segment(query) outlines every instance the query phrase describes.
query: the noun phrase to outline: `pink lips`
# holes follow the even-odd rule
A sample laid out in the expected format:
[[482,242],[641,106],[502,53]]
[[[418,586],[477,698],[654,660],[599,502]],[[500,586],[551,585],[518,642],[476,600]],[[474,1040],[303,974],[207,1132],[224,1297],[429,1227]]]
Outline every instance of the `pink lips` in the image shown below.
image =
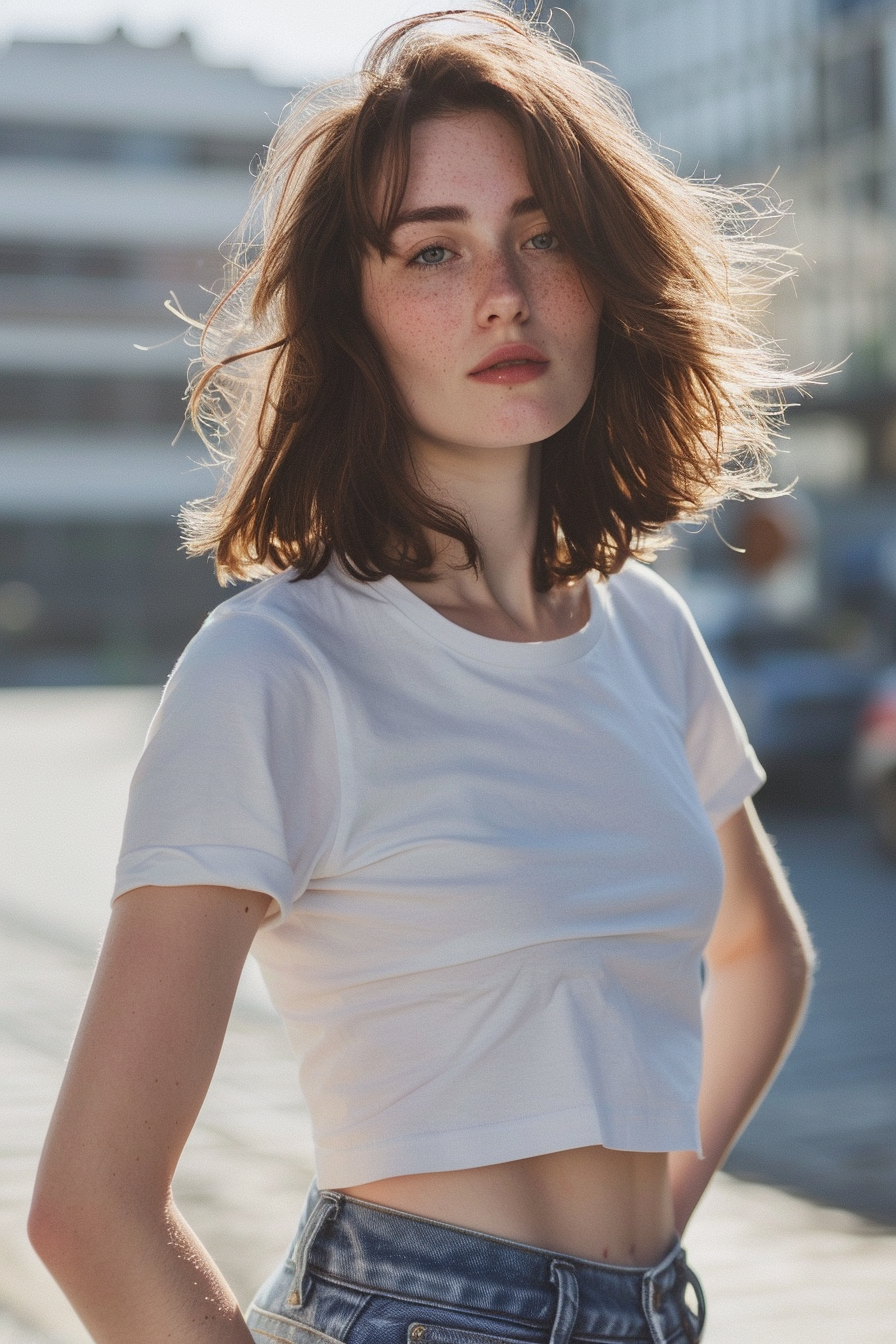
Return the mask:
[[549,363],[545,356],[534,346],[519,343],[501,346],[489,353],[469,374],[476,382],[509,385],[516,385],[528,382],[543,375]]

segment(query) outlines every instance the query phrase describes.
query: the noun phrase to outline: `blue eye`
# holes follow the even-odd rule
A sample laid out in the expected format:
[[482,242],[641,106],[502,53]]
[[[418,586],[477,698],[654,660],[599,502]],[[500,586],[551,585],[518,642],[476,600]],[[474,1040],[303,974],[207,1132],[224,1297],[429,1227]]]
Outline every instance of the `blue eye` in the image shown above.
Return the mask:
[[437,245],[433,245],[424,249],[413,258],[414,262],[426,267],[431,268],[443,264],[449,254],[448,249],[442,246]]
[[534,236],[529,241],[534,250],[552,250],[556,241],[555,236],[549,232],[544,232]]

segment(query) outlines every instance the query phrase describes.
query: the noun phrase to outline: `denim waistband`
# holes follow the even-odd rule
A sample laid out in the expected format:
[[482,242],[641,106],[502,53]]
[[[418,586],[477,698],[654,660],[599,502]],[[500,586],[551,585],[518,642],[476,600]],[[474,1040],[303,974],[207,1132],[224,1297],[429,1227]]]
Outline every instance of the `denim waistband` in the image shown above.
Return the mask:
[[[643,1339],[659,1344],[678,1339],[699,1339],[706,1311],[701,1288],[678,1241],[656,1266],[645,1268],[608,1265],[550,1251],[411,1214],[405,1213],[311,1186],[304,1217],[290,1255],[295,1274],[289,1302],[300,1306],[312,1275],[353,1288],[435,1306],[457,1307],[543,1327],[552,1344],[567,1344],[573,1335],[596,1338]],[[685,1286],[692,1283],[699,1304],[695,1323],[681,1307]]]

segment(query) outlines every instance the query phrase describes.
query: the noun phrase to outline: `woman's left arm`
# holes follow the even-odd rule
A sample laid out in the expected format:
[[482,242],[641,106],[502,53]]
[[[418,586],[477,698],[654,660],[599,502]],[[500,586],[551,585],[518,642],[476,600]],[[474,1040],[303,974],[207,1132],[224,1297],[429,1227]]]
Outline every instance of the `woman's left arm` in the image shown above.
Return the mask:
[[681,1233],[708,1184],[761,1099],[798,1033],[808,997],[813,965],[813,953],[806,924],[790,890],[784,871],[750,800],[717,829],[725,867],[724,893],[718,917],[705,952],[706,981],[703,1005],[704,1031],[703,1075],[698,1105],[704,1157],[681,1151],[669,1156],[676,1225]]

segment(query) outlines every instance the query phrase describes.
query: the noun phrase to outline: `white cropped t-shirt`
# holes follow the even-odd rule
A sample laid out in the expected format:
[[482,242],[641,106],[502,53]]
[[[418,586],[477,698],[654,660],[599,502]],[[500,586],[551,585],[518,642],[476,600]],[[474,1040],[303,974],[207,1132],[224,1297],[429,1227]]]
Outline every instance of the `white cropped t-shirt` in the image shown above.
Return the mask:
[[765,778],[682,599],[647,567],[631,561],[609,581],[590,579],[590,620],[581,631],[556,641],[514,644],[477,635],[448,621],[393,578],[361,584],[334,564],[314,580],[266,579],[217,607],[184,653],[168,682],[133,781],[115,893],[143,885],[218,884],[267,892],[276,902],[253,948],[300,1061],[300,1081],[311,1116],[320,1186],[347,1186],[401,1174],[473,1167],[586,1145],[649,1151],[700,1149],[696,1107],[701,1068],[701,956],[717,912],[724,873],[714,827],[740,806]]

